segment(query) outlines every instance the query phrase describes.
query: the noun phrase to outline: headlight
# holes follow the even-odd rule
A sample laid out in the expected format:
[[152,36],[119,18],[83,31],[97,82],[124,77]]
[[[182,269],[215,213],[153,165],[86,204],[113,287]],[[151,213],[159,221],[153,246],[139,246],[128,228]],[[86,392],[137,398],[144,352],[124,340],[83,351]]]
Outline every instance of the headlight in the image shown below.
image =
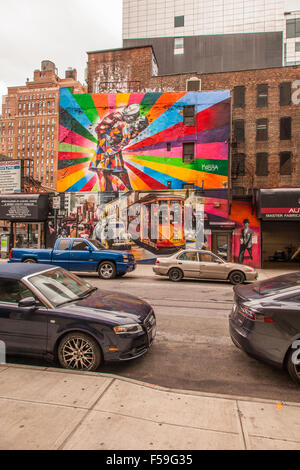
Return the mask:
[[126,255],[122,255],[123,262],[129,262],[129,257]]
[[133,334],[138,333],[143,331],[141,325],[137,324],[126,324],[128,325],[115,326],[113,329],[116,335],[117,334]]
[[247,269],[246,267],[246,272],[252,272],[255,270],[253,268],[249,267]]

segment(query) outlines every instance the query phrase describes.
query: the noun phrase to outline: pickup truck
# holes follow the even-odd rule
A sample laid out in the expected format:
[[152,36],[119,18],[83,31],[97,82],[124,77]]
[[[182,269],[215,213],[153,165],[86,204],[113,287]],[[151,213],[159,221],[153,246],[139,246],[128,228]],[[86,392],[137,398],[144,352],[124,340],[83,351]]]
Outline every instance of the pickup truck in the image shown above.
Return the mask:
[[134,257],[131,253],[107,249],[97,240],[77,238],[57,238],[53,249],[35,249],[11,248],[8,263],[18,262],[52,264],[56,265],[71,271],[98,272],[99,277],[103,279],[111,279],[122,276],[128,272],[133,271],[136,267],[136,263]]

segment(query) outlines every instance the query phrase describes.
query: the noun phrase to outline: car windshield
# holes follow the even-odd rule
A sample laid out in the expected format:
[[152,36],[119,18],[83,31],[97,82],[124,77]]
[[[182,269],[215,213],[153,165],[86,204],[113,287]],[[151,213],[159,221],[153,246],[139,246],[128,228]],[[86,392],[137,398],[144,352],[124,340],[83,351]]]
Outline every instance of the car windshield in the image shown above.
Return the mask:
[[94,248],[98,250],[104,250],[107,248],[97,240],[91,239],[89,239],[89,241]]
[[73,274],[61,268],[58,268],[32,275],[27,279],[50,303],[56,307],[65,303],[76,300],[86,295],[90,291],[94,290],[93,286],[87,282],[79,278]]

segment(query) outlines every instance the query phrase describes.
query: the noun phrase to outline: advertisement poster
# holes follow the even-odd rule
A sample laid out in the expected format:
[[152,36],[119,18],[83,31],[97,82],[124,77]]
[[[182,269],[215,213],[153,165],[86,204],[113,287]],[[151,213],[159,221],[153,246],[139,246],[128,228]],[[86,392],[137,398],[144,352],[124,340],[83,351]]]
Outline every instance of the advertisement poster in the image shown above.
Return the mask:
[[12,161],[0,161],[0,194],[4,194],[17,193],[21,192],[21,162],[16,160]]

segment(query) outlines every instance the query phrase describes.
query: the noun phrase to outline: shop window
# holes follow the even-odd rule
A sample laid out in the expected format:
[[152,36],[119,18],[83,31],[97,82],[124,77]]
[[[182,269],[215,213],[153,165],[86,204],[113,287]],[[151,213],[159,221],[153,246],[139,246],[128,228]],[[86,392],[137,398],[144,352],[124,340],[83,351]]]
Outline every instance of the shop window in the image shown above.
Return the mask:
[[256,141],[267,141],[268,139],[268,119],[264,118],[260,118],[262,119],[257,119],[256,124],[257,122],[256,131]]
[[194,144],[193,142],[189,142],[187,143],[183,143],[183,156],[182,158],[184,163],[193,163],[194,161]]
[[268,154],[266,153],[257,153],[256,156],[256,175],[259,176],[267,176],[268,174]]
[[244,142],[245,138],[245,129],[244,120],[236,120],[233,122],[234,134],[234,138],[235,138],[237,142]]
[[292,124],[291,117],[284,117],[280,118],[280,140],[290,140],[291,138],[291,126]]
[[174,27],[183,27],[184,25],[184,15],[180,15],[182,16],[175,16],[174,19]]
[[284,83],[280,83],[280,106],[289,105],[291,104],[291,82],[282,82]]
[[268,85],[266,84],[259,84],[257,87],[257,106],[260,107],[264,107],[268,106]]
[[233,102],[233,106],[236,107],[240,107],[244,108],[245,106],[245,86],[235,86],[233,92],[233,98],[234,98]]
[[292,173],[292,153],[290,152],[281,152],[280,155],[280,175],[291,175]]
[[194,126],[195,122],[195,106],[193,105],[187,105],[183,107],[183,121],[184,125],[189,126]]

